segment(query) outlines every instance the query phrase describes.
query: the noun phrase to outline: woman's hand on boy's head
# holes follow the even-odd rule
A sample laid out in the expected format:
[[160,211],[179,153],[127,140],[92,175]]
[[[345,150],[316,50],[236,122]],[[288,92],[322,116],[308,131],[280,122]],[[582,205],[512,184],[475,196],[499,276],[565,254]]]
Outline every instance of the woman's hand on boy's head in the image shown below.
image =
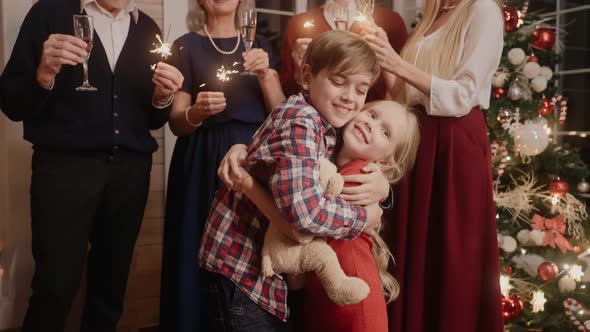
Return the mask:
[[387,72],[395,73],[397,72],[397,68],[401,63],[403,61],[397,52],[393,48],[389,42],[386,35],[385,31],[381,28],[377,27],[376,35],[366,34],[363,38],[375,52],[379,62],[383,70]]
[[226,154],[220,163],[217,173],[221,181],[223,181],[227,187],[232,188],[237,184],[237,182],[245,176],[247,176],[242,165],[247,156],[247,146],[243,144],[236,144],[231,147]]
[[312,40],[311,38],[298,38],[295,42],[291,56],[296,68],[300,68],[302,64],[303,58],[308,47]]
[[344,187],[340,196],[351,204],[364,206],[377,203],[388,197],[389,193],[389,184],[378,165],[374,163],[370,163],[361,170],[367,174],[349,175],[344,176],[344,181],[347,182],[358,183],[358,186]]

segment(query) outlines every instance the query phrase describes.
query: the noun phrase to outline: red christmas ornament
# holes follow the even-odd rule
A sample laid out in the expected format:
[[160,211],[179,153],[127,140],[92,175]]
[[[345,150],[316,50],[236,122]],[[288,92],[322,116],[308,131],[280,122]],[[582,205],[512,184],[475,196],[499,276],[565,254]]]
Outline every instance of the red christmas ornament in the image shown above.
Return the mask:
[[532,35],[534,36],[532,43],[535,46],[542,49],[548,49],[552,48],[555,42],[555,33],[552,29],[548,28],[538,28],[533,31]]
[[506,93],[506,90],[504,88],[498,87],[493,91],[493,95],[495,99],[499,99],[503,97]]
[[549,183],[549,190],[551,194],[558,197],[562,197],[563,196],[569,192],[569,186],[567,182],[562,180],[558,177],[557,179]]
[[548,98],[543,98],[541,99],[542,107],[538,109],[538,114],[542,116],[545,116],[551,114],[555,108],[555,106],[551,104],[551,100]]
[[537,56],[533,55],[531,55],[530,57],[529,55],[528,62],[534,62],[539,63],[539,58]]
[[539,278],[543,280],[544,281],[548,281],[552,280],[556,278],[559,272],[558,266],[551,262],[545,261],[547,262],[544,262],[539,265],[537,270]]
[[505,321],[517,318],[521,313],[524,307],[522,300],[515,294],[510,294],[509,297],[502,297],[502,310],[503,316]]
[[505,265],[503,268],[504,272],[507,276],[511,276],[513,271],[512,267],[509,265]]
[[513,30],[517,27],[519,19],[518,15],[517,10],[513,8],[508,6],[504,6],[503,8],[503,12],[505,23],[505,32],[509,32]]
[[583,251],[583,249],[582,248],[578,246],[574,246],[573,248],[573,252],[577,255],[581,254]]

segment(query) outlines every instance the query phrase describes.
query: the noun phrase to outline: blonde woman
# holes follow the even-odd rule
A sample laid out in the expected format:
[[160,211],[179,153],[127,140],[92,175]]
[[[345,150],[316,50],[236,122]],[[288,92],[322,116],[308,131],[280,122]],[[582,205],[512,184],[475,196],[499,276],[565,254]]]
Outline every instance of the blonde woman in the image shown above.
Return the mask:
[[[244,43],[238,33],[237,14],[247,7],[252,6],[254,1],[238,0],[217,1],[211,0],[190,0],[187,24],[190,32],[176,40],[173,46],[173,62],[183,74],[185,79],[180,91],[176,93],[169,122],[173,132],[179,136],[173,153],[168,184],[161,289],[161,330],[169,332],[184,331],[208,331],[201,324],[212,308],[201,300],[208,289],[196,262],[201,235],[214,194],[219,184],[216,173],[219,160],[233,144],[248,143],[273,106],[285,99],[275,70],[278,58],[272,57],[270,43],[260,36],[256,36],[251,51],[245,52]],[[231,81],[221,83],[216,76],[217,69],[221,67],[231,70],[247,70],[257,75],[233,75]]]
[[489,106],[491,78],[499,63],[503,46],[503,20],[499,5],[491,0],[426,0],[424,16],[399,56],[389,45],[383,31],[379,28],[367,29],[364,35],[377,54],[386,78],[390,97],[420,107],[421,142],[414,170],[400,185],[392,220],[385,225],[393,225],[393,234],[388,241],[394,250],[396,261],[396,276],[401,286],[400,296],[394,304],[391,319],[392,331],[422,332],[477,331],[502,331],[502,323],[499,286],[499,270],[494,207],[493,202],[489,144],[486,134],[487,129],[481,109]]

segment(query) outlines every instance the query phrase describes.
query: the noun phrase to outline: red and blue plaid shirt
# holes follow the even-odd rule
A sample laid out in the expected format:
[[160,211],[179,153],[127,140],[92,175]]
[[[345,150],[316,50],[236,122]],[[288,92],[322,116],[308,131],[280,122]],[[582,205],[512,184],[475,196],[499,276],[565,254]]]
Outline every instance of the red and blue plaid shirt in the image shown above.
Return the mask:
[[[283,216],[301,231],[334,238],[352,239],[360,234],[366,223],[366,211],[363,207],[351,205],[336,196],[325,194],[320,185],[319,174],[319,157],[330,158],[334,150],[336,131],[301,95],[291,97],[272,112],[256,133],[249,147],[245,167],[260,183],[269,188]],[[216,193],[202,239],[199,257],[201,267],[229,278],[261,308],[283,320],[287,319],[287,286],[282,277],[277,275],[266,278],[261,275],[261,249],[268,221],[250,200],[245,195],[231,191],[224,187]]]

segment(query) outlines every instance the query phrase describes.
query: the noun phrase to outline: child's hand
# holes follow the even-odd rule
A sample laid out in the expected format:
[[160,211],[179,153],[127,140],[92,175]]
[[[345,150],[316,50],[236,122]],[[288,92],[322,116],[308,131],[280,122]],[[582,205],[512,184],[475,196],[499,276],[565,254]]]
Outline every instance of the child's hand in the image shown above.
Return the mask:
[[377,203],[387,198],[389,194],[389,184],[378,165],[373,163],[370,163],[361,170],[367,174],[351,175],[344,176],[344,182],[350,182],[359,183],[359,186],[344,187],[340,196],[351,204],[365,206],[371,204]]
[[217,173],[220,179],[224,182],[226,186],[233,189],[236,184],[246,175],[243,171],[244,170],[241,166],[247,156],[247,146],[243,144],[236,144],[231,147],[226,154],[222,160],[218,169]]
[[371,237],[376,236],[378,232],[381,224],[381,217],[383,213],[382,209],[380,208],[378,204],[372,204],[365,207],[367,214],[367,222],[364,229],[363,228],[363,233],[370,235]]

